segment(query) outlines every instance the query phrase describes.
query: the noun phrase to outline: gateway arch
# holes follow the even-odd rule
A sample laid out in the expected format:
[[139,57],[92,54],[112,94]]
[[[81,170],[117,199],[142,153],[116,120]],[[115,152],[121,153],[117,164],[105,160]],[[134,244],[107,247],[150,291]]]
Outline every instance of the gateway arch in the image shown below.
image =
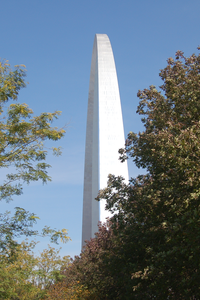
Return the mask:
[[96,34],[94,40],[92,56],[88,101],[87,122],[85,153],[84,186],[83,201],[82,240],[82,246],[84,245],[84,241],[94,237],[94,233],[98,231],[98,224],[99,220],[103,222],[110,216],[109,212],[105,210],[105,200],[99,202],[95,200],[98,194],[99,189],[103,189],[107,186],[108,174],[120,175],[124,177],[127,183],[129,178],[128,171],[127,162],[121,163],[119,160],[119,155],[118,150],[123,147],[125,143],[123,122],[118,82],[114,58],[110,41],[106,34]]

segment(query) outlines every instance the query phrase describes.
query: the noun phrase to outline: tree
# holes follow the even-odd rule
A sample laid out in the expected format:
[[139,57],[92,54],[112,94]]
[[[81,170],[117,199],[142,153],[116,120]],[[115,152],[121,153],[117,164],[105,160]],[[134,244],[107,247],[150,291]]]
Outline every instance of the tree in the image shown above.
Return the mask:
[[184,56],[183,52],[177,51],[175,61],[171,57],[167,62],[167,66],[159,73],[163,83],[159,91],[153,86],[137,93],[140,100],[137,112],[143,116],[144,131],[137,134],[130,132],[127,140],[125,149],[120,149],[121,161],[131,157],[138,168],[146,168],[146,174],[131,179],[128,185],[123,182],[123,178],[110,175],[107,188],[99,192],[98,201],[102,198],[107,200],[106,208],[113,213],[109,225],[103,239],[101,229],[94,240],[89,241],[82,253],[73,263],[71,276],[85,283],[90,292],[94,288],[108,299],[181,299],[200,299],[199,283],[200,279],[200,248],[199,244],[200,236],[200,142],[200,55],[193,55],[188,58]]
[[[7,168],[8,172],[4,181],[0,186],[0,200],[4,200],[8,201],[12,200],[12,196],[22,194],[22,184],[40,180],[44,183],[52,179],[47,174],[48,165],[45,161],[47,154],[44,144],[45,140],[49,140],[56,141],[63,137],[65,130],[51,127],[50,123],[60,114],[60,112],[48,113],[43,113],[38,116],[32,116],[33,112],[27,105],[16,102],[20,89],[26,86],[25,81],[25,66],[16,66],[14,71],[11,70],[8,61],[0,62],[0,168],[4,169]],[[61,264],[61,258],[55,258],[55,254],[53,248],[49,250],[56,260],[50,263],[48,255],[48,249],[43,255],[42,260],[35,259],[30,251],[30,245],[18,242],[17,238],[24,236],[50,236],[51,241],[56,243],[60,237],[64,243],[69,240],[66,229],[59,230],[51,228],[47,226],[40,233],[32,228],[34,224],[39,219],[34,213],[30,213],[22,208],[16,207],[14,215],[10,217],[10,212],[1,213],[0,216],[0,285],[0,294],[2,299],[37,299],[36,295],[50,283],[60,276],[59,263]],[[51,267],[50,275],[41,266],[45,259]],[[32,280],[33,276],[36,276],[36,269],[41,274],[37,273],[37,283],[41,281],[43,275],[43,282],[38,287]],[[60,155],[60,148],[53,148],[54,154]],[[31,242],[32,247],[36,244]],[[47,278],[44,284],[45,275]],[[12,100],[11,104],[7,103]]]
[[[200,237],[199,217],[200,191],[200,167],[199,163],[200,153],[200,120],[199,116],[200,100],[200,55],[193,55],[188,58],[184,56],[183,52],[177,51],[175,60],[169,58],[167,67],[160,72],[160,76],[163,81],[160,92],[153,86],[137,93],[140,100],[137,112],[144,116],[143,121],[145,130],[137,135],[133,133],[129,133],[126,150],[120,150],[122,161],[128,154],[138,167],[146,168],[148,174],[132,179],[129,187],[124,187],[118,179],[110,177],[109,188],[100,195],[108,199],[107,209],[112,210],[114,206],[118,210],[112,220],[123,231],[125,235],[132,238],[142,256],[138,254],[134,259],[133,276],[134,295],[138,299],[152,299],[156,297],[160,299],[196,299],[200,297],[199,283],[200,249],[198,241]],[[136,253],[134,248],[133,257]]]
[[[43,184],[52,179],[47,175],[47,170],[50,165],[45,162],[47,152],[44,146],[44,141],[48,139],[54,141],[56,141],[63,137],[65,130],[51,127],[50,124],[61,112],[47,113],[42,113],[41,115],[32,117],[33,111],[29,108],[27,104],[14,103],[8,104],[9,101],[16,101],[20,90],[26,86],[25,80],[26,72],[24,65],[19,66],[15,66],[14,72],[11,70],[8,61],[0,62],[0,168],[6,168],[10,171],[6,176],[4,183],[0,185],[0,200],[10,201],[13,195],[20,195],[22,192],[22,183],[29,183],[32,181],[42,180]],[[21,208],[17,208],[14,216],[10,219],[7,213],[0,215],[0,235],[1,239],[0,244],[1,250],[8,246],[8,242],[16,244],[13,238],[22,235],[30,236],[38,234],[38,232],[31,230],[32,225],[39,218]],[[59,236],[64,239],[68,240],[65,230],[61,231],[52,230],[46,226],[43,231],[42,235],[52,234],[51,240],[56,242]],[[54,154],[58,155],[61,153],[59,148],[53,148]]]
[[0,255],[0,295],[1,299],[44,299],[48,295],[48,291],[52,284],[60,280],[63,276],[61,273],[63,267],[69,263],[69,257],[65,256],[66,257],[60,258],[59,251],[49,246],[49,248],[44,250],[39,256],[35,256],[32,251],[36,243],[37,242],[32,242],[24,241],[13,249],[8,248],[6,253]]
[[[0,112],[1,116],[0,123],[0,168],[12,168],[15,172],[7,174],[6,179],[0,187],[0,199],[11,200],[13,195],[20,195],[22,192],[22,183],[29,183],[33,181],[41,180],[46,183],[50,178],[47,173],[47,170],[49,166],[45,161],[47,154],[43,142],[48,139],[55,141],[60,139],[65,133],[64,129],[60,129],[51,127],[50,124],[61,112],[47,113],[42,113],[41,115],[32,117],[33,111],[29,108],[27,104],[11,103],[7,108],[7,102],[17,100],[20,89],[26,86],[25,81],[25,66],[16,66],[14,71],[11,70],[7,61],[4,63],[0,63]],[[59,155],[61,149],[57,148],[53,148],[54,153]]]
[[[80,256],[76,256],[72,264],[66,269],[64,273],[65,277],[64,281],[63,286],[76,286],[78,282],[86,287],[89,292],[88,299],[112,299],[107,297],[108,293],[111,298],[112,293],[115,294],[115,283],[113,277],[114,273],[117,275],[116,269],[119,267],[116,264],[115,272],[111,267],[111,257],[115,249],[115,245],[114,241],[112,237],[112,231],[106,226],[99,226],[99,232],[95,233],[95,238],[87,242],[85,247]],[[106,264],[110,266],[105,268],[105,267]]]
[[20,207],[16,207],[14,215],[11,217],[9,212],[5,212],[4,214],[0,214],[0,254],[6,254],[8,249],[12,254],[12,250],[16,248],[19,244],[16,239],[24,236],[29,237],[43,236],[41,237],[49,236],[52,243],[58,244],[59,238],[64,243],[70,240],[69,236],[67,234],[67,229],[56,230],[58,229],[52,229],[46,225],[40,234],[37,230],[33,230],[34,225],[39,218],[33,213],[31,213]]
[[29,279],[30,279],[30,273],[32,276],[34,268],[36,264],[36,261],[33,255],[31,255],[30,250],[32,247],[32,245],[27,245],[27,243],[22,243],[14,248],[10,249],[8,248],[6,252],[0,255],[0,295],[1,299],[38,299],[36,295],[41,294],[40,289],[32,284]]
[[56,282],[60,281],[63,278],[62,271],[64,267],[68,266],[70,262],[70,258],[69,256],[65,256],[61,257],[59,254],[61,249],[56,249],[48,245],[48,249],[44,249],[37,258],[37,263],[35,273],[33,277],[32,278],[32,282],[33,284],[41,289],[47,290],[50,286]]
[[93,294],[91,299],[91,296],[90,293],[86,287],[85,289],[85,286],[80,284],[79,282],[74,282],[73,285],[65,285],[67,284],[63,281],[60,281],[58,282],[52,286],[50,288],[45,299],[52,300],[63,300],[61,299],[70,300],[78,300],[82,299],[87,300],[92,299],[95,300],[100,298],[95,298]]

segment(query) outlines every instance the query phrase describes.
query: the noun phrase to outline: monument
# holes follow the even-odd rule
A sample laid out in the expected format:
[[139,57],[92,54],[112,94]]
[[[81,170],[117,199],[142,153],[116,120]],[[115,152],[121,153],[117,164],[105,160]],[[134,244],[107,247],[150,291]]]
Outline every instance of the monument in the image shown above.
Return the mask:
[[128,182],[128,171],[127,162],[121,163],[119,160],[119,155],[118,150],[123,147],[125,143],[120,97],[116,69],[111,45],[107,34],[96,34],[94,41],[91,66],[88,103],[86,140],[85,153],[84,185],[83,206],[82,243],[83,247],[84,241],[94,237],[94,233],[98,231],[98,221],[104,222],[109,215],[109,212],[105,210],[105,199],[99,202],[95,200],[98,194],[99,189],[103,189],[107,186],[108,174],[120,175],[124,177],[126,182]]

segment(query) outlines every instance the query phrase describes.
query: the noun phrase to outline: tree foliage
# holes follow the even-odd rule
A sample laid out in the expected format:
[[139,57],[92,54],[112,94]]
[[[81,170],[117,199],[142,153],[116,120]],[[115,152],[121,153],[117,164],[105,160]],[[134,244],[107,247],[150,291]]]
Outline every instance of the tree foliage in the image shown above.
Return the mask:
[[62,269],[68,265],[69,261],[69,257],[65,256],[66,257],[60,258],[59,251],[49,246],[49,248],[44,250],[39,256],[35,256],[32,251],[36,243],[37,242],[32,242],[24,241],[13,249],[7,248],[7,251],[0,255],[0,299],[15,299],[13,300],[22,299],[43,299],[47,296],[49,289],[53,283],[55,283],[62,278],[63,275],[61,273]]
[[65,277],[63,285],[72,285],[77,282],[85,285],[89,292],[88,299],[128,299],[132,293],[132,283],[131,276],[132,270],[128,266],[122,245],[120,237],[115,234],[110,222],[103,225],[99,224],[99,231],[96,233],[94,238],[87,242],[80,256],[76,256],[72,264],[64,272]]
[[[8,168],[13,170],[12,173],[8,173],[4,182],[0,186],[0,199],[11,200],[13,195],[20,195],[22,192],[22,183],[29,183],[32,181],[42,180],[42,182],[47,182],[50,178],[47,173],[47,170],[49,166],[45,161],[47,153],[44,147],[44,141],[48,139],[55,141],[60,139],[64,134],[64,129],[53,128],[50,124],[61,112],[47,113],[43,113],[38,116],[33,116],[33,111],[29,108],[27,104],[11,103],[8,107],[7,102],[17,100],[20,89],[26,86],[25,81],[25,66],[16,66],[14,71],[11,70],[7,61],[4,63],[0,63],[0,168]],[[53,148],[55,154],[59,154],[59,149]]]
[[[29,108],[27,104],[22,104],[15,102],[18,97],[20,89],[26,86],[25,80],[26,72],[24,65],[16,66],[14,70],[11,70],[10,66],[6,60],[5,62],[0,62],[0,167],[3,170],[8,169],[8,173],[4,181],[0,186],[0,200],[3,199],[7,201],[11,200],[13,195],[20,195],[22,192],[22,184],[40,180],[44,183],[52,179],[47,175],[47,170],[50,166],[45,161],[47,155],[47,151],[44,146],[45,139],[56,141],[63,137],[65,130],[51,127],[51,123],[61,112],[47,113],[43,113],[38,116],[33,116],[33,111]],[[8,211],[4,214],[0,214],[0,247],[1,251],[12,245],[17,245],[14,239],[22,235],[29,236],[39,234],[31,228],[38,218],[35,214],[27,212],[22,208],[17,207],[14,216],[10,217]],[[57,242],[59,236],[66,241],[69,239],[65,229],[58,231],[46,226],[43,230],[42,235],[51,235],[51,242]],[[54,154],[60,154],[60,148],[53,148]],[[11,100],[13,103],[8,104]]]
[[62,242],[65,243],[70,240],[66,229],[56,230],[58,229],[53,229],[47,226],[44,227],[41,232],[33,229],[34,225],[39,218],[33,213],[31,213],[22,208],[17,207],[13,216],[9,216],[12,215],[8,211],[3,214],[0,214],[0,253],[6,253],[9,248],[11,251],[17,247],[20,243],[16,239],[23,237],[33,237],[40,236],[42,237],[49,236],[52,243],[58,244],[58,240],[61,239]]
[[96,292],[100,299],[181,299],[200,299],[200,293],[200,247],[199,243],[200,237],[200,149],[200,55],[194,54],[187,58],[182,51],[177,51],[175,59],[169,58],[166,66],[159,74],[163,82],[158,92],[154,85],[137,93],[140,100],[137,112],[143,116],[144,130],[137,134],[130,132],[127,140],[125,149],[120,149],[121,161],[131,157],[137,167],[146,169],[146,174],[131,179],[128,185],[124,183],[122,178],[110,175],[107,188],[99,193],[98,199],[107,199],[107,207],[113,214],[108,227],[101,227],[95,239],[89,241],[81,255],[74,260],[72,268],[67,271],[73,277],[85,283],[89,290]]
[[93,294],[91,299],[91,296],[90,291],[83,285],[78,282],[75,282],[71,285],[68,284],[68,285],[64,282],[58,281],[60,282],[57,282],[52,286],[50,288],[45,299],[50,300],[64,300],[62,299],[69,300],[88,300],[90,299],[97,300],[98,298],[93,297]]
[[34,285],[38,287],[42,290],[48,290],[50,286],[56,282],[60,281],[63,277],[62,272],[64,268],[69,265],[70,261],[70,257],[68,256],[63,256],[62,258],[59,254],[61,249],[56,249],[48,245],[48,249],[44,249],[37,258],[37,260],[34,277],[33,275],[32,278],[32,283],[34,283]]
[[[132,210],[134,217],[146,233],[146,257],[150,256],[145,266],[133,274],[133,278],[139,278],[135,288],[137,293],[147,286],[153,296],[156,290],[159,297],[169,297],[176,299],[194,299],[200,296],[200,292],[198,283],[200,262],[199,257],[200,250],[198,242],[200,237],[199,216],[199,203],[200,187],[199,178],[200,120],[198,111],[200,107],[200,55],[193,55],[188,58],[184,56],[183,52],[177,51],[175,60],[169,58],[167,67],[160,73],[163,84],[159,93],[154,86],[138,92],[140,103],[138,109],[138,113],[144,116],[143,121],[145,130],[137,136],[130,132],[128,145],[125,152],[131,157],[138,167],[147,168],[147,175],[132,181],[133,190],[131,200],[136,201],[136,209]],[[142,207],[142,211],[138,211],[137,204]],[[138,272],[141,272],[139,277]]]
[[25,243],[18,245],[13,249],[7,248],[7,251],[0,255],[0,298],[3,299],[38,299],[37,296],[40,290],[29,281],[30,277],[30,274],[33,274],[33,271],[36,264],[35,258],[31,255],[30,250],[32,245],[28,245]]
[[[50,166],[45,162],[47,153],[44,143],[47,140],[56,141],[63,137],[65,130],[50,126],[52,122],[61,112],[47,113],[43,113],[38,116],[33,116],[33,111],[29,108],[27,104],[19,104],[17,100],[20,89],[26,87],[25,78],[26,73],[25,66],[16,66],[14,70],[11,70],[10,66],[6,60],[5,62],[0,62],[0,167],[3,173],[8,168],[8,172],[0,186],[0,200],[10,201],[14,195],[20,195],[22,192],[22,187],[23,183],[40,180],[44,183],[52,179],[47,175],[47,170]],[[27,211],[20,207],[16,207],[13,217],[10,212],[0,213],[0,299],[42,299],[45,295],[47,290],[51,284],[62,278],[61,269],[68,264],[68,257],[61,258],[58,251],[50,247],[42,252],[40,257],[35,257],[32,252],[36,242],[29,243],[25,242],[20,243],[17,239],[24,237],[49,236],[52,243],[58,243],[59,237],[64,243],[69,240],[66,229],[58,230],[45,226],[40,234],[33,226],[39,218],[33,213]],[[53,154],[60,155],[60,149],[58,148],[53,148]]]

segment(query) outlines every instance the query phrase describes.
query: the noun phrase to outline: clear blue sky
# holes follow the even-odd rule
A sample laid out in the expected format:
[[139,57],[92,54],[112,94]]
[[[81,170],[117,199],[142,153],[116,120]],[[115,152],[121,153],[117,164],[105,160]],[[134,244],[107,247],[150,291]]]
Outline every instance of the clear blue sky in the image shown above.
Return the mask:
[[[32,1],[22,0],[0,0],[0,7],[1,14],[0,21],[1,34],[0,41],[0,57],[9,60],[12,66],[19,64],[25,64],[28,70],[27,79],[29,86],[20,92],[19,101],[28,104],[36,114],[58,110],[62,111],[62,115],[55,125],[60,126],[68,125],[65,138],[57,144],[63,147],[63,153],[61,157],[55,158],[50,155],[48,161],[52,166],[50,173],[53,181],[44,186],[38,182],[25,187],[23,196],[15,197],[14,202],[7,204],[1,201],[1,212],[19,206],[37,214],[41,219],[38,223],[38,228],[48,225],[58,228],[67,228],[72,241],[63,246],[62,254],[73,256],[80,253],[81,247],[81,230],[83,186],[84,154],[86,127],[87,107],[90,67],[93,42],[95,33],[104,33],[109,36],[113,49],[118,76],[125,130],[126,136],[129,131],[137,132],[142,129],[140,118],[135,112],[138,104],[137,91],[147,87],[152,84],[159,86],[161,82],[158,75],[160,69],[165,67],[167,58],[174,55],[177,50],[183,50],[187,56],[192,54],[200,43],[200,0],[170,0],[166,1],[156,0],[143,0],[139,1],[129,0],[78,0],[36,0]],[[138,171],[131,162],[128,170],[132,177],[138,175]],[[40,243],[39,249],[46,247],[48,239]],[[3,171],[0,177],[3,181]]]

